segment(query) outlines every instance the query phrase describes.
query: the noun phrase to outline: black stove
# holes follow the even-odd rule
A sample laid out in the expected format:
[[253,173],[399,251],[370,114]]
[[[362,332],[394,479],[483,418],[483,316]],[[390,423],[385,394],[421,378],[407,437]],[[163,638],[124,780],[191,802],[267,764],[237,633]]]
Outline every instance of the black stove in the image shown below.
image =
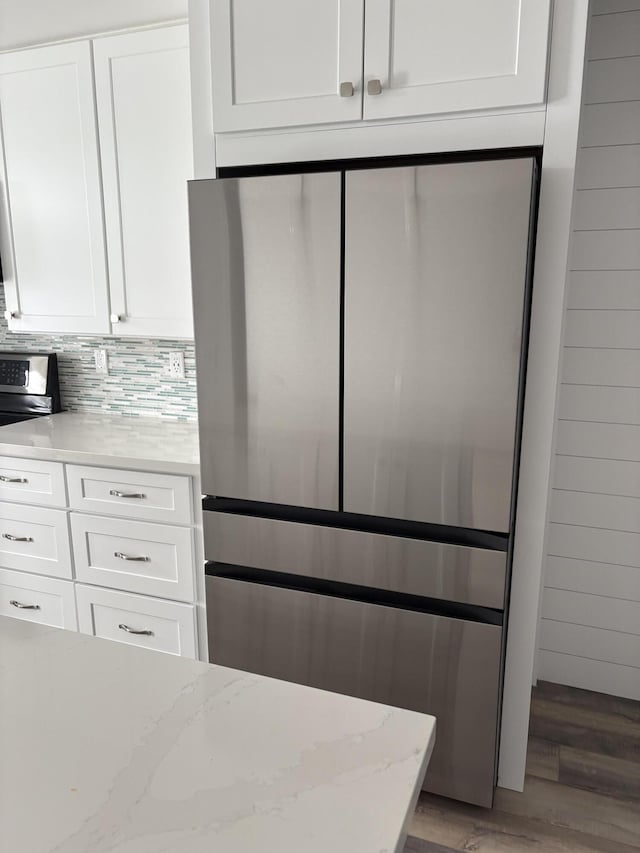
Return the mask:
[[0,427],[36,417],[52,414],[61,411],[57,359],[56,354],[50,353],[0,352]]

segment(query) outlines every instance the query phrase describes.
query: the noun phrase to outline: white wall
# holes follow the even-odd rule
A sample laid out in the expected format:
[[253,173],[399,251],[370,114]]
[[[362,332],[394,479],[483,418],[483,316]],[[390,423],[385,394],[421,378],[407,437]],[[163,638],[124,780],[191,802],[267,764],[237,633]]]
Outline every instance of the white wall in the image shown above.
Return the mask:
[[640,700],[640,0],[593,0],[572,224],[573,229],[552,492],[549,514],[545,583],[539,639],[538,678]]
[[165,20],[187,17],[187,0],[0,0],[0,50],[129,27],[153,23]]

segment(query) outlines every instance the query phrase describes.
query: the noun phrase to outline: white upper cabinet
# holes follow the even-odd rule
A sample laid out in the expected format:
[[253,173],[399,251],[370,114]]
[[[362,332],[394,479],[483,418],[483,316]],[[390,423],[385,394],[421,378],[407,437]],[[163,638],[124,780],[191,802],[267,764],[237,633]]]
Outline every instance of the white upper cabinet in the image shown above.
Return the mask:
[[551,0],[370,0],[324,0],[210,0],[213,119],[215,133],[278,127],[456,113],[464,111],[492,110],[544,104],[545,96],[548,35]]
[[214,128],[216,132],[358,120],[362,115],[362,61],[364,0],[238,0],[211,0],[211,13]]
[[104,188],[104,198],[113,334],[148,337],[193,337],[188,236],[187,181],[193,176],[188,39],[186,24],[106,37],[94,40],[96,92]]
[[545,92],[550,0],[427,0],[367,0],[365,30],[364,74],[365,86],[364,118],[373,119],[511,107],[544,103]]
[[84,41],[0,54],[0,129],[4,158],[0,164],[2,256],[9,327],[13,330],[70,333],[105,333],[109,331],[107,280],[90,43]]

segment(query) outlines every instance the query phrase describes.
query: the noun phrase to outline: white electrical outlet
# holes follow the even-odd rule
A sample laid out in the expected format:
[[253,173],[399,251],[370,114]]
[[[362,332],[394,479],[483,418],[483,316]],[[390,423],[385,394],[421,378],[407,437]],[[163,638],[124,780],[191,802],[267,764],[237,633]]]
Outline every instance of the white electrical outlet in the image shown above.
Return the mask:
[[94,351],[95,368],[97,374],[106,375],[109,373],[108,366],[107,351],[103,349]]
[[184,354],[181,352],[169,352],[169,364],[168,375],[172,378],[185,378],[184,358]]

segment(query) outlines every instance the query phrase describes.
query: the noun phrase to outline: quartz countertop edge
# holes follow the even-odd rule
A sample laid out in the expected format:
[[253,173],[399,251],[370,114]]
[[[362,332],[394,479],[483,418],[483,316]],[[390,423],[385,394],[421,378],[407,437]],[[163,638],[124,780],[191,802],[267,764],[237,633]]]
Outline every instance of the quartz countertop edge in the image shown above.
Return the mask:
[[198,422],[175,421],[161,418],[135,417],[81,411],[69,411],[43,417],[39,417],[0,428],[0,455],[28,459],[63,462],[82,465],[122,468],[199,476]]
[[258,853],[265,850],[289,853],[400,853],[435,740],[434,717],[247,673],[6,617],[0,617],[0,672],[5,700],[0,718],[0,742],[4,743],[0,784],[0,824],[6,849],[30,853],[125,853]]

